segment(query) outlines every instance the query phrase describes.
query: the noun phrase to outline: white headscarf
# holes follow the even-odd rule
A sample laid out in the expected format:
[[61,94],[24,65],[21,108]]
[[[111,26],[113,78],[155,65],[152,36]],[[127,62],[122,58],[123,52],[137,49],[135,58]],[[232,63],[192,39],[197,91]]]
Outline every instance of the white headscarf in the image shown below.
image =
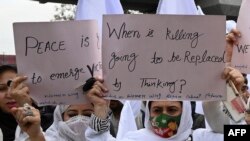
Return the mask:
[[[78,0],[76,14],[76,20],[93,20],[93,19],[98,21],[99,28],[100,32],[102,28],[102,16],[105,14],[123,14],[123,10],[120,0]],[[101,33],[100,35],[102,35]]]
[[157,8],[157,14],[167,14],[184,15],[195,15],[197,14],[197,10],[194,0],[160,0]]
[[178,129],[177,134],[169,138],[163,138],[155,134],[151,128],[151,124],[149,120],[150,116],[148,105],[148,101],[147,103],[145,117],[145,124],[146,128],[132,132],[130,132],[127,134],[125,136],[122,140],[123,141],[164,141],[184,141],[188,138],[191,133],[191,130],[193,122],[191,114],[191,106],[190,102],[186,101],[184,101],[182,107],[182,112],[180,124]]
[[130,131],[135,131],[137,130],[137,126],[135,120],[136,116],[139,112],[138,109],[140,109],[141,103],[141,101],[132,101],[126,100],[123,107],[121,112],[119,124],[118,131],[116,138],[118,140],[119,140],[125,137],[126,133]]
[[62,141],[66,141],[68,140],[61,137],[63,136],[60,136],[58,130],[59,132],[59,124],[60,122],[64,122],[63,119],[62,114],[68,109],[69,105],[57,105],[54,112],[54,121],[52,125],[46,130],[45,135],[46,141],[54,141],[58,140]]
[[198,9],[197,14],[200,15],[205,15],[200,6],[198,4],[197,9]]

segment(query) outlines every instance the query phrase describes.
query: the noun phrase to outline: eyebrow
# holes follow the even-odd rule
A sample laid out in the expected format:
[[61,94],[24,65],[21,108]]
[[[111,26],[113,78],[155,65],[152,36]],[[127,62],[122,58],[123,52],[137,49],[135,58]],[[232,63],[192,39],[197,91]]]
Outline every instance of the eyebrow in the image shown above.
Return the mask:
[[82,110],[82,112],[93,112],[95,110],[89,109],[85,109],[87,110]]
[[[173,105],[171,106],[167,106],[167,108],[179,108],[177,106]],[[164,108],[161,106],[156,106],[152,107],[153,109],[156,108]]]
[[153,109],[160,108],[164,108],[160,106],[155,106],[153,107],[151,108]]
[[70,109],[65,112],[77,112],[79,111],[72,109]]

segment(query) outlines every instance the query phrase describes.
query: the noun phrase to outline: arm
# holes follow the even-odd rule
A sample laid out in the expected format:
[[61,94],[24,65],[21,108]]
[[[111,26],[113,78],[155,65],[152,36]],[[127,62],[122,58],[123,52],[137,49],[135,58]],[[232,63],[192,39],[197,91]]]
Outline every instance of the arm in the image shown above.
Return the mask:
[[109,107],[109,100],[105,100],[104,97],[105,97],[108,90],[103,84],[103,80],[101,79],[96,78],[97,81],[96,81],[92,87],[87,93],[87,97],[90,102],[94,105],[94,114],[98,117],[102,119],[106,119],[108,117]]
[[91,116],[90,127],[88,128],[87,129],[85,133],[87,141],[99,141],[97,140],[104,141],[109,141],[116,140],[110,135],[109,131],[110,127],[109,101],[110,102],[109,100],[105,100],[104,97],[105,97],[108,90],[103,84],[103,80],[95,78],[97,80],[89,91],[87,91],[87,97],[90,102],[94,105],[94,112]]

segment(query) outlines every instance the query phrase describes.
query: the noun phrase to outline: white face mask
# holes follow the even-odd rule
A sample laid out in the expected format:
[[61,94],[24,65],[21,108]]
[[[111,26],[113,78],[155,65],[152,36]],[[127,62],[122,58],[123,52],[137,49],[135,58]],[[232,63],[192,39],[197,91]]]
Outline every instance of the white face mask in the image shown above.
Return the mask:
[[63,137],[69,139],[67,140],[80,141],[84,141],[85,139],[85,132],[88,126],[89,126],[90,118],[90,117],[79,115],[77,116],[75,116],[64,122],[60,122],[59,125],[59,135]]

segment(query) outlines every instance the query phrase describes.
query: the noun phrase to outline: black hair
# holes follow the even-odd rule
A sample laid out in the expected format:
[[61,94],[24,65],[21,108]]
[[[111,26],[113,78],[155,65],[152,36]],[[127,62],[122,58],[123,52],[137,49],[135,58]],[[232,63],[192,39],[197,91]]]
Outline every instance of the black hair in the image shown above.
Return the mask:
[[17,73],[17,69],[15,65],[1,65],[0,68],[0,74],[1,76],[4,72],[8,71],[11,71]]

